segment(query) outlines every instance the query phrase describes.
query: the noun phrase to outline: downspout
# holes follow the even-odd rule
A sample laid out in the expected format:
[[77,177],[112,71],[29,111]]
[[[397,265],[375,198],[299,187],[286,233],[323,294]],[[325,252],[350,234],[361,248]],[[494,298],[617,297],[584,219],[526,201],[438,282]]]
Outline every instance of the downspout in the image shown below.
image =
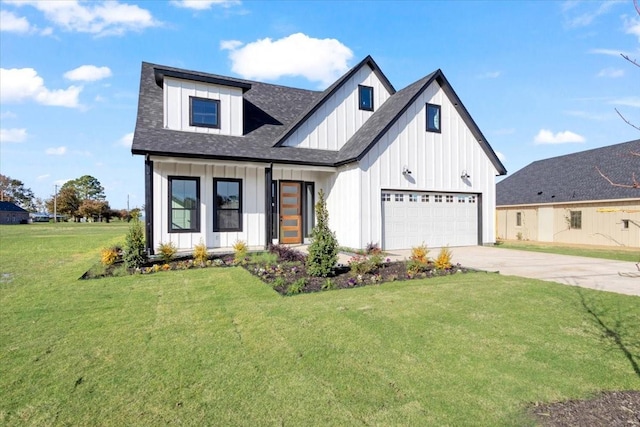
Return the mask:
[[151,159],[148,153],[145,158],[145,232],[146,250],[148,255],[154,255],[153,228],[153,161],[149,160]]
[[271,243],[273,238],[272,234],[273,212],[272,203],[273,203],[271,187],[272,187],[273,163],[269,163],[269,167],[265,168],[265,234],[266,238],[265,245],[265,249],[267,249]]

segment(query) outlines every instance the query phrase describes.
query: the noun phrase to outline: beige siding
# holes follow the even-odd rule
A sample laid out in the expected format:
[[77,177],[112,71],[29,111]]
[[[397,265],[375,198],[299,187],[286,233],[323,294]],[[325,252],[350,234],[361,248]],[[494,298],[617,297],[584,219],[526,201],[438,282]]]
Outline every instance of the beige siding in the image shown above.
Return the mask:
[[[536,208],[521,208],[519,209],[510,209],[506,210],[500,209],[497,210],[497,238],[509,240],[537,240],[538,232],[538,213]],[[521,225],[517,226],[517,218],[519,212],[521,216]]]
[[[553,242],[561,243],[631,247],[640,247],[640,200],[573,204],[565,204],[551,205],[553,212],[552,218],[553,224]],[[542,240],[539,231],[531,226],[533,218],[540,207],[512,207],[497,207],[498,226],[498,237],[508,239],[515,239],[518,232],[522,232],[523,239],[536,241]],[[581,229],[575,229],[570,227],[571,211],[581,211]],[[524,222],[523,226],[519,230],[515,225],[515,218],[516,212],[523,212]],[[628,228],[624,228],[624,220],[628,220]]]

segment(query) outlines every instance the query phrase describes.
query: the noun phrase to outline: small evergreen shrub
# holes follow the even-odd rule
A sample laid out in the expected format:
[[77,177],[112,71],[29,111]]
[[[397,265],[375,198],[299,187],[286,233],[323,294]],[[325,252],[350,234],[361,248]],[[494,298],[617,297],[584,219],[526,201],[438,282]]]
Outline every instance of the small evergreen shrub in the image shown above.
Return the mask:
[[245,241],[237,240],[233,246],[234,254],[234,258],[233,260],[234,264],[240,264],[244,263],[248,252],[248,247]]
[[124,252],[123,257],[126,268],[133,269],[139,268],[147,259],[145,248],[145,240],[143,227],[138,217],[134,217],[131,222],[125,240]]
[[177,248],[173,242],[169,242],[167,243],[160,243],[158,247],[158,251],[162,260],[166,263],[171,261],[174,259],[177,252]]
[[320,277],[326,277],[332,274],[334,267],[337,262],[338,244],[334,232],[329,229],[328,222],[328,214],[323,190],[321,188],[315,208],[317,223],[312,232],[312,242],[308,249],[309,254],[306,261],[307,267],[307,271],[311,276]]
[[447,247],[442,247],[437,257],[434,261],[435,267],[440,270],[449,270],[452,266],[451,259],[452,261],[452,254],[451,250]]
[[201,241],[200,243],[194,246],[192,255],[193,255],[194,264],[204,267],[208,259],[208,253],[206,245]]
[[411,252],[410,260],[416,262],[420,264],[427,264],[429,260],[427,254],[428,256],[429,251],[424,243],[421,246],[412,247]]

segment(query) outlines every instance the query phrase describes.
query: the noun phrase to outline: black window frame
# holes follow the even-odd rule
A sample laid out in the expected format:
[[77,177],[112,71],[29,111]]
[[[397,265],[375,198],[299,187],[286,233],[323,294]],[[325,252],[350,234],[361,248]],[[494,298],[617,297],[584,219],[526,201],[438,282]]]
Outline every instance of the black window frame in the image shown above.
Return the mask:
[[[358,104],[360,110],[369,111],[374,111],[374,89],[372,86],[358,85]],[[369,94],[370,106],[363,105],[363,92],[366,90]]]
[[[168,233],[187,233],[200,232],[201,227],[200,220],[201,211],[200,204],[201,206],[200,187],[200,177],[186,176],[168,176]],[[181,210],[195,211],[195,218],[193,213],[191,218],[194,218],[195,226],[191,228],[173,228],[173,215],[174,209],[172,205],[173,199],[173,189],[174,181],[178,180],[185,181],[194,181],[196,184],[196,200],[194,209],[183,209]]]
[[581,219],[582,221],[582,211],[570,211],[570,228],[572,229],[581,230],[582,228]]
[[[243,190],[242,179],[230,178],[213,178],[213,225],[212,230],[215,232],[239,232],[243,231]],[[220,182],[230,183],[231,182],[239,184],[238,204],[238,208],[230,209],[219,209],[217,199],[217,184]],[[220,228],[218,225],[218,210],[225,210],[238,211],[238,228]]]
[[[202,127],[207,128],[220,129],[220,113],[221,111],[220,100],[216,99],[204,98],[200,97],[190,96],[189,99],[189,125],[193,127]],[[215,124],[203,123],[199,123],[194,121],[194,115],[193,104],[194,100],[197,101],[201,101],[215,105],[216,105],[216,119],[217,119]]]
[[[441,133],[442,129],[442,116],[441,105],[436,104],[426,103],[426,111],[425,115],[426,123],[426,131],[428,132]],[[434,108],[437,109],[438,113],[439,120],[438,127],[431,126],[429,116],[429,111]]]

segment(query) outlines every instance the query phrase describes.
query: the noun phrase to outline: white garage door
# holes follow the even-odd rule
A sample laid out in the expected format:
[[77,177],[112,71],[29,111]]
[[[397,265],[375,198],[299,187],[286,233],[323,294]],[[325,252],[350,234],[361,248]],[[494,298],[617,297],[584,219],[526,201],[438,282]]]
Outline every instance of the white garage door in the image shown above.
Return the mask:
[[478,208],[476,195],[470,194],[426,192],[407,192],[382,190],[383,238],[383,248],[387,250],[398,249],[408,249],[423,243],[430,247],[478,245]]

